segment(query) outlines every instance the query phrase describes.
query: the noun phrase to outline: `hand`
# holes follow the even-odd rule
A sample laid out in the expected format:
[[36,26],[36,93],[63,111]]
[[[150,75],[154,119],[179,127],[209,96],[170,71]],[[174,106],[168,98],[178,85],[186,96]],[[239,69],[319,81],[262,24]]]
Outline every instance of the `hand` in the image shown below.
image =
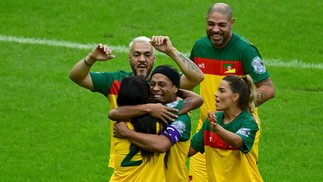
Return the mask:
[[160,103],[154,103],[152,104],[147,104],[148,106],[146,107],[150,108],[149,114],[153,117],[159,119],[165,123],[166,124],[170,123],[171,122],[175,121],[175,120],[178,116],[172,112],[178,112],[178,109],[168,107]]
[[175,50],[175,49],[172,44],[168,36],[154,36],[150,39],[152,40],[151,43],[152,46],[159,51],[167,54],[174,50]]
[[114,125],[113,135],[114,137],[124,139],[126,135],[126,132],[130,130],[127,126],[126,123],[127,122],[116,122]]
[[217,125],[218,127],[217,120],[216,116],[214,112],[208,111],[208,115],[207,113],[208,117],[208,120],[212,129],[215,130],[216,130]]
[[101,44],[98,44],[92,51],[90,54],[90,57],[98,61],[104,61],[109,60],[114,58],[115,56],[111,54],[112,52],[112,50],[105,45]]

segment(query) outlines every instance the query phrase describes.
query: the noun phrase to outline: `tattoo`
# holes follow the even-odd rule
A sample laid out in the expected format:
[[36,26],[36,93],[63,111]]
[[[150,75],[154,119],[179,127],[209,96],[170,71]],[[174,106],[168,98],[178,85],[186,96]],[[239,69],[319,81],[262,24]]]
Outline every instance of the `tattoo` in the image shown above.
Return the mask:
[[189,69],[194,70],[198,70],[199,69],[197,65],[191,60],[180,53],[178,56],[181,58],[185,65],[186,64],[187,65]]
[[184,100],[181,110],[183,110],[191,105],[191,100],[189,99],[184,99]]
[[257,88],[261,87],[262,86],[268,86],[272,87],[272,82],[270,78],[267,78],[263,80],[259,82],[258,82],[255,84]]
[[257,96],[255,105],[257,106],[263,103],[265,98],[266,98],[266,94],[263,90],[257,89]]
[[256,90],[257,96],[255,105],[258,106],[260,105],[269,99],[268,97],[269,97],[266,90],[266,86],[267,88],[269,87],[273,87],[272,82],[270,78],[267,78],[255,84],[257,88],[257,92]]

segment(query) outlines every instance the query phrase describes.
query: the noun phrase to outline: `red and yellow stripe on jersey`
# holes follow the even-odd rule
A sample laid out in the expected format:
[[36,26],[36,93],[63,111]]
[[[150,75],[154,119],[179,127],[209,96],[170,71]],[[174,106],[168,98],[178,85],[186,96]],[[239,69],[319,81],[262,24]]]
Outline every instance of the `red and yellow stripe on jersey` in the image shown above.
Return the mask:
[[215,111],[215,98],[214,94],[217,92],[217,88],[222,78],[228,75],[244,75],[245,73],[241,61],[229,60],[218,60],[212,59],[195,57],[194,61],[200,68],[204,74],[205,78],[200,84],[200,94],[203,99],[204,97],[204,104],[200,108],[200,118],[198,123],[197,130],[198,131],[207,117],[208,110]]
[[[257,182],[262,182],[263,180],[259,172],[257,164],[258,164],[258,147],[260,132],[260,126],[258,117],[253,116],[245,111],[244,111],[229,124],[224,124],[222,119],[223,117],[223,113],[217,113],[217,121],[220,126],[227,130],[237,134],[243,139],[245,145],[240,148],[235,148],[227,144],[212,130],[208,121],[206,120],[198,133],[192,138],[191,145],[195,150],[200,152],[205,153],[207,170],[208,181],[221,182],[229,181],[236,182],[244,181]],[[238,132],[243,130],[248,130],[248,132]]]
[[[200,129],[205,119],[206,119],[208,110],[215,111],[215,95],[218,86],[223,77],[230,75],[238,75],[240,76],[248,74],[253,78],[254,82],[258,82],[270,76],[261,62],[261,57],[256,47],[255,47],[243,37],[234,33],[233,36],[226,46],[220,49],[215,48],[207,37],[203,37],[197,40],[194,45],[191,52],[190,59],[194,61],[204,73],[205,78],[200,84],[200,96],[204,99],[204,103],[200,108],[200,116],[196,132]],[[189,172],[193,182],[208,182],[205,162],[205,156],[199,153],[190,158],[190,167]],[[256,109],[254,113],[258,113]]]

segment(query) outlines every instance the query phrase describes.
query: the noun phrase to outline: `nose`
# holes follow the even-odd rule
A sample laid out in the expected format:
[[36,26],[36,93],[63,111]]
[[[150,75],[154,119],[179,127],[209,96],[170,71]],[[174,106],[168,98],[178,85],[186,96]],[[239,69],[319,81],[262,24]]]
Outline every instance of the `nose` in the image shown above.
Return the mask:
[[151,85],[151,90],[155,92],[160,90],[159,86],[157,85],[159,84],[153,84],[155,85]]
[[212,27],[212,31],[215,32],[219,32],[220,29],[219,28],[217,25],[215,25]]
[[146,60],[144,55],[140,55],[139,58],[140,63],[141,62],[145,62]]

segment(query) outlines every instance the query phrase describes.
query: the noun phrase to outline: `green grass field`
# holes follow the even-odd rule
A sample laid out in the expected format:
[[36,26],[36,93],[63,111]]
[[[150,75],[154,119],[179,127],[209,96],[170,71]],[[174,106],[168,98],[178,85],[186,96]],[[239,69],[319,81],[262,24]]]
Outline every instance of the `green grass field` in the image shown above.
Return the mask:
[[[174,1],[168,0],[151,2],[147,0],[137,1],[133,0],[123,1],[109,0],[71,1],[30,0],[26,1],[12,0],[2,0],[0,4],[0,74],[1,105],[0,150],[0,181],[108,181],[111,171],[107,168],[109,149],[109,122],[107,118],[108,106],[107,101],[104,97],[81,88],[68,79],[68,74],[74,64],[88,54],[96,43],[106,43],[115,49],[116,60],[96,64],[91,71],[111,71],[117,69],[129,70],[126,48],[131,39],[137,36],[168,35],[179,50],[188,54],[196,39],[205,35],[205,17],[207,9],[214,1],[200,0]],[[231,0],[226,2],[233,6],[235,20],[234,31],[246,37],[256,45],[263,57],[276,89],[276,97],[260,107],[259,111],[262,122],[262,132],[259,155],[259,169],[265,181],[281,182],[298,181],[323,181],[322,171],[323,167],[323,128],[321,124],[323,120],[323,44],[321,40],[323,23],[323,2],[317,0],[284,2],[276,0],[268,1],[243,1]],[[166,63],[174,65],[166,56],[158,55],[156,65]],[[193,114],[193,120],[197,119],[198,109]]]

